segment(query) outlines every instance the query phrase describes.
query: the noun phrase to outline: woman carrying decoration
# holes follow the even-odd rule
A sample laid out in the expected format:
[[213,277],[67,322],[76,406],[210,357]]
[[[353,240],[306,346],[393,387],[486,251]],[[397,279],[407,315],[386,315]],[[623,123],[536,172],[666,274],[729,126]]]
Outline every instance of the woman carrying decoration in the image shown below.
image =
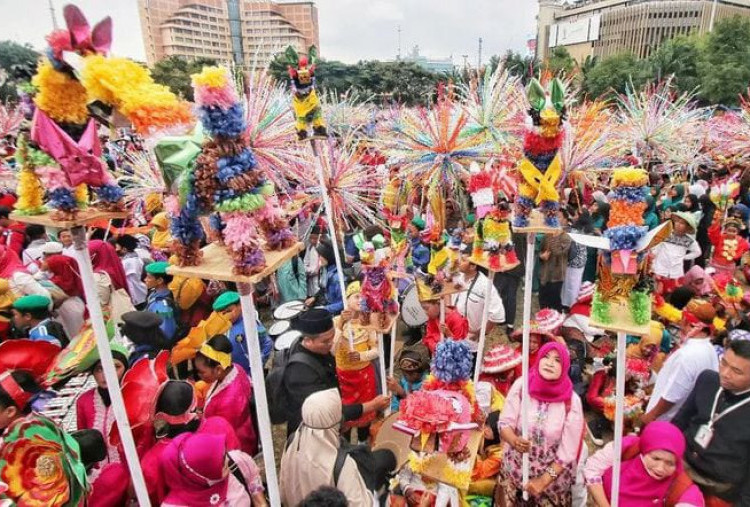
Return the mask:
[[[572,503],[571,488],[574,481],[574,470],[582,443],[582,434],[584,421],[581,400],[573,391],[573,385],[567,374],[570,364],[568,349],[560,343],[550,342],[541,347],[536,364],[530,369],[529,380],[530,412],[525,416],[529,418],[529,440],[520,437],[522,413],[521,404],[522,378],[515,382],[509,393],[499,421],[501,437],[508,445],[503,467],[500,474],[501,487],[499,491],[507,505],[512,505],[525,489],[536,500],[536,505],[547,506],[566,506]],[[530,479],[525,488],[522,483],[522,453],[530,453]]]

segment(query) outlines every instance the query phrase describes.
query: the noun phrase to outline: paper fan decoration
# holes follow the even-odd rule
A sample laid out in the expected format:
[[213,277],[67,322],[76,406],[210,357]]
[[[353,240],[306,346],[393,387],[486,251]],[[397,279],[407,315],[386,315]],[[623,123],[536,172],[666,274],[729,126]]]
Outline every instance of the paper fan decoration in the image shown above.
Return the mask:
[[692,164],[702,144],[701,130],[706,109],[694,107],[693,102],[694,95],[689,93],[678,94],[674,91],[671,78],[656,85],[648,85],[636,92],[629,86],[626,93],[618,97],[618,114],[619,126],[616,131],[616,138],[634,149],[647,166],[651,163],[674,164]]
[[605,166],[609,160],[620,155],[625,147],[621,139],[616,138],[617,122],[608,108],[608,104],[602,101],[585,102],[571,109],[569,115],[569,127],[560,149],[560,156],[562,168],[562,176],[559,182],[560,187],[567,186],[567,176],[576,172]]
[[363,97],[355,90],[350,90],[340,95],[333,90],[321,95],[321,99],[325,120],[329,129],[339,135],[347,135],[354,130],[368,137],[375,137],[375,132],[373,123],[375,118],[375,109],[371,103],[372,97]]
[[441,89],[436,103],[430,109],[422,108],[404,111],[399,121],[394,125],[395,131],[385,141],[384,152],[395,161],[403,165],[402,177],[411,178],[425,186],[429,185],[440,186],[444,195],[462,187],[461,181],[467,174],[469,164],[492,151],[492,144],[478,135],[462,135],[469,122],[469,114],[450,95]]
[[[167,365],[169,358],[169,351],[161,351],[155,359],[143,358],[137,361],[124,375],[121,382],[124,403],[135,442],[141,440],[150,429],[149,423],[152,417],[155,400],[160,386],[168,380],[167,371]],[[113,425],[108,439],[111,445],[117,445],[121,442],[117,425]]]
[[18,132],[24,119],[24,114],[20,108],[16,108],[6,105],[0,104],[0,137],[3,138],[8,135],[16,135]]
[[298,182],[297,192],[305,196],[303,207],[321,203],[322,199],[317,171],[317,166],[321,166],[332,208],[332,213],[338,227],[352,227],[356,225],[366,227],[372,224],[384,224],[384,218],[376,214],[380,193],[384,185],[383,177],[379,174],[375,166],[362,164],[361,154],[351,134],[338,142],[332,138],[318,142],[318,155],[305,165],[289,169],[292,178]]
[[277,189],[288,192],[287,168],[304,164],[304,153],[296,142],[297,137],[294,125],[294,116],[291,110],[288,93],[282,85],[276,83],[272,77],[263,70],[255,70],[246,75],[245,93],[243,98],[245,111],[246,131],[248,142],[255,156],[257,167],[273,182]]
[[168,189],[161,171],[156,160],[151,155],[149,151],[145,150],[136,151],[124,150],[111,142],[110,148],[121,157],[122,163],[115,172],[116,183],[124,190],[124,201],[127,207],[131,208],[144,201],[149,194],[164,194]]
[[18,420],[7,428],[0,451],[0,479],[7,484],[8,488],[3,495],[13,500],[19,505],[29,507],[50,507],[75,506],[81,503],[88,488],[85,467],[81,461],[78,443],[46,417],[35,414]]
[[516,150],[520,150],[520,143],[525,120],[525,101],[520,79],[501,66],[498,66],[493,73],[486,72],[480,84],[462,86],[462,92],[465,97],[465,103],[464,107],[470,119],[462,135],[467,136],[479,136],[493,145],[493,152],[513,146]]

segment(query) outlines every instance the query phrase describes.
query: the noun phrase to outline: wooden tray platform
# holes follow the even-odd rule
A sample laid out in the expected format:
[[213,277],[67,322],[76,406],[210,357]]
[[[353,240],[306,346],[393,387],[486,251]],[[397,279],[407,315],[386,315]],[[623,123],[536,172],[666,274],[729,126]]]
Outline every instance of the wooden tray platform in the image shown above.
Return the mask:
[[261,272],[251,276],[243,275],[237,275],[233,273],[233,262],[225,247],[217,244],[210,244],[203,248],[201,263],[197,266],[184,267],[172,266],[167,269],[168,274],[210,280],[215,280],[254,284],[272,274],[283,264],[304,249],[304,245],[301,241],[287,249],[278,251],[265,251],[266,268]]
[[10,214],[9,218],[14,221],[30,224],[42,225],[46,227],[59,228],[70,228],[78,226],[83,226],[89,223],[100,220],[104,220],[123,219],[129,216],[128,212],[110,212],[100,211],[93,208],[90,208],[79,212],[75,220],[62,220],[53,218],[52,212],[35,215],[27,215],[16,212]]

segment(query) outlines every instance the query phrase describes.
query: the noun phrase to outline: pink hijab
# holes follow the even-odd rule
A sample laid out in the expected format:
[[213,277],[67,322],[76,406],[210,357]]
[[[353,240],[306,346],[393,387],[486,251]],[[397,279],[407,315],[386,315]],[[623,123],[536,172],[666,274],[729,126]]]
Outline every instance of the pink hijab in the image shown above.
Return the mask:
[[[692,289],[696,292],[698,296],[703,296],[708,294],[712,291],[712,287],[709,275],[705,273],[704,269],[697,265],[695,265],[689,270],[688,270],[683,279],[683,285]],[[694,285],[693,282],[700,279],[704,280],[702,284],[698,286]]]
[[184,433],[173,439],[161,455],[161,465],[169,492],[162,503],[181,506],[222,505],[226,502],[229,482],[229,476],[225,474],[224,466],[227,452],[225,435],[220,435],[201,433]]
[[91,240],[88,246],[91,258],[93,271],[107,273],[111,279],[113,290],[124,289],[129,292],[126,275],[121,261],[112,245],[101,240]]
[[[622,462],[619,498],[621,504],[630,507],[643,507],[655,505],[662,505],[676,476],[682,472],[682,457],[685,451],[686,443],[683,435],[679,428],[668,422],[662,421],[654,421],[646,426],[639,437],[631,436],[625,437],[622,447],[624,451],[633,445],[638,445],[640,452],[636,457]],[[642,460],[642,456],[656,450],[668,451],[674,454],[676,458],[676,466],[675,473],[670,477],[660,480],[653,478],[646,470]],[[603,485],[608,498],[611,496],[612,468],[610,467],[603,475]]]
[[10,279],[14,273],[19,272],[29,273],[16,252],[0,244],[0,278]]
[[[536,356],[536,361],[529,373],[529,393],[531,397],[541,402],[553,403],[558,402],[564,402],[570,400],[573,392],[573,385],[568,374],[570,367],[570,357],[566,346],[557,342],[548,342],[540,348]],[[558,353],[561,361],[561,376],[555,380],[548,380],[543,378],[539,371],[539,364],[542,358],[553,350]]]

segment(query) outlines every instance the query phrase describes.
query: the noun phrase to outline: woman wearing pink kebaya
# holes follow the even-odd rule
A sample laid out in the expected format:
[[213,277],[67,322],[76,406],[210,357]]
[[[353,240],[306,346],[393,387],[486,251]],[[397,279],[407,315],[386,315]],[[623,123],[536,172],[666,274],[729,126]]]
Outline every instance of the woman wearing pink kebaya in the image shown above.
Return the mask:
[[225,335],[216,335],[207,341],[201,348],[195,358],[195,367],[201,379],[209,385],[203,408],[203,417],[222,417],[234,428],[242,450],[252,456],[257,450],[257,438],[250,411],[250,402],[252,395],[252,389],[250,379],[243,369],[232,364],[231,356],[232,350],[232,344]]
[[499,494],[504,497],[504,505],[514,505],[523,490],[522,475],[522,455],[528,451],[530,459],[530,478],[526,488],[537,506],[570,506],[572,501],[571,488],[574,481],[574,468],[577,462],[582,442],[584,421],[581,400],[573,391],[573,386],[568,374],[570,360],[567,348],[559,342],[549,342],[539,349],[537,362],[529,370],[529,407],[528,418],[529,440],[521,438],[521,395],[523,378],[517,380],[510,389],[498,423],[501,437],[508,445],[500,475]]

